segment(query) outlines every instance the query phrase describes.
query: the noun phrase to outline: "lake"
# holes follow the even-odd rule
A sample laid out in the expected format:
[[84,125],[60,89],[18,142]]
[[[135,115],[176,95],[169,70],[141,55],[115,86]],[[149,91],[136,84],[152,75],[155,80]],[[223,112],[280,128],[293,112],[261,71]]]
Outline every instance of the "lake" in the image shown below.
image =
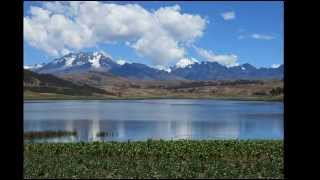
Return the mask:
[[[73,131],[77,131],[77,136],[43,139],[37,141],[58,142],[75,142],[82,141],[86,142],[97,141],[132,141],[152,139],[162,139],[166,140],[177,139],[193,139],[197,140],[206,139],[283,139],[283,102],[247,101],[211,100],[160,99],[162,100],[37,100],[24,102],[24,131],[50,131],[54,130]],[[100,132],[109,132],[108,136],[100,137],[96,135]]]

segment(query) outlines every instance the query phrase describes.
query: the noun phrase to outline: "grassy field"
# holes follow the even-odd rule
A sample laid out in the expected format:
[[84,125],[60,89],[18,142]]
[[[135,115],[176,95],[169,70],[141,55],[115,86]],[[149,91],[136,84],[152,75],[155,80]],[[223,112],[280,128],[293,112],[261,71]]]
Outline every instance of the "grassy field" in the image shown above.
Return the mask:
[[181,81],[153,81],[149,82],[141,81],[137,81],[133,84],[126,84],[106,82],[99,85],[95,83],[91,83],[90,85],[110,93],[102,94],[93,93],[90,95],[68,94],[63,93],[59,91],[46,91],[44,88],[42,92],[26,88],[24,91],[24,99],[27,100],[65,100],[69,99],[76,100],[111,99],[117,100],[118,99],[122,100],[133,99],[213,99],[236,100],[273,101],[283,101],[283,82],[278,80],[258,81],[239,81],[187,81],[189,82]]
[[24,144],[24,174],[25,178],[283,178],[283,141],[242,141],[228,140],[224,141],[220,140],[196,141],[185,140],[173,141],[153,141],[149,140],[144,142],[110,142],[104,143],[100,142],[88,143],[62,143],[54,144],[50,143],[34,144]]

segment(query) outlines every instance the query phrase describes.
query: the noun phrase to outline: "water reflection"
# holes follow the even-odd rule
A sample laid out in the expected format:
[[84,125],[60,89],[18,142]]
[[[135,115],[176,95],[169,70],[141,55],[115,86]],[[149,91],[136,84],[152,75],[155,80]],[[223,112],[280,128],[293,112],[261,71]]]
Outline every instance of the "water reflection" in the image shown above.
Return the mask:
[[[77,136],[45,139],[46,141],[55,142],[99,141],[117,141],[157,139],[264,139],[283,139],[283,130],[282,103],[270,103],[262,102],[261,107],[258,102],[243,102],[239,103],[231,101],[187,100],[164,101],[158,100],[149,100],[152,102],[140,101],[118,101],[111,103],[108,101],[98,101],[86,102],[78,101],[35,103],[25,103],[24,126],[24,131],[46,131],[50,130],[77,131]],[[108,132],[107,136],[102,137],[97,135],[100,132]],[[192,103],[197,104],[192,107]],[[53,115],[51,110],[55,110]]]
[[192,126],[190,121],[177,121],[179,122],[175,122],[172,124],[172,128],[171,130],[173,133],[173,138],[176,139],[191,139],[192,137]]
[[[77,136],[69,137],[53,138],[47,139],[47,141],[54,142],[101,141],[125,141],[129,140],[133,141],[137,140],[158,139],[164,139],[168,140],[173,139],[282,139],[282,132],[283,132],[281,124],[275,121],[271,121],[268,123],[259,123],[256,121],[240,121],[230,122],[226,121],[210,122],[173,121],[156,121],[152,122],[144,121],[105,121],[96,119],[94,120],[70,120],[66,121],[60,120],[56,122],[48,121],[43,121],[39,122],[35,121],[30,121],[26,122],[27,126],[25,131],[34,131],[33,127],[37,127],[41,129],[48,129],[48,127],[55,127],[54,130],[77,131]],[[100,132],[108,132],[109,134],[103,138],[96,135]],[[57,126],[51,126],[51,124],[55,124]],[[33,126],[34,123],[37,126]]]

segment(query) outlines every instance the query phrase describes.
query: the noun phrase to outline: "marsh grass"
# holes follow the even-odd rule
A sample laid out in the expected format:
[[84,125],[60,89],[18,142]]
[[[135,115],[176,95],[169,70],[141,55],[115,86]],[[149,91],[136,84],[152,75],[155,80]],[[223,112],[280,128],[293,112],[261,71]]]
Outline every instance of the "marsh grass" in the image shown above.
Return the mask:
[[32,132],[24,132],[24,139],[29,140],[35,139],[48,138],[57,137],[72,136],[76,136],[77,134],[77,132],[75,131],[38,131],[40,132],[34,131],[30,131]]
[[113,132],[98,132],[96,135],[99,137],[111,137],[115,135],[115,133]]

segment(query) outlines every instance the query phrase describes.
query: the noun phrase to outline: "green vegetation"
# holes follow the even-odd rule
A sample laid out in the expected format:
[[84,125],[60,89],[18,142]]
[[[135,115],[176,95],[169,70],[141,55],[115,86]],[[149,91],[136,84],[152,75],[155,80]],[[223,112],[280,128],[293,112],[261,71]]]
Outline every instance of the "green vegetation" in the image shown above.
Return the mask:
[[271,95],[274,96],[278,96],[283,94],[283,88],[281,87],[276,87],[278,88],[273,88],[270,92]]
[[104,143],[100,142],[88,143],[55,143],[24,144],[24,174],[25,178],[283,178],[283,141],[270,140],[244,141],[228,140],[224,141],[220,140],[211,140],[193,141],[189,140],[169,141],[153,141],[149,140],[144,142],[110,142]]
[[24,132],[24,139],[29,140],[43,138],[58,137],[69,136],[73,136],[77,135],[77,132],[75,131],[42,131],[40,132],[34,131],[30,132]]

